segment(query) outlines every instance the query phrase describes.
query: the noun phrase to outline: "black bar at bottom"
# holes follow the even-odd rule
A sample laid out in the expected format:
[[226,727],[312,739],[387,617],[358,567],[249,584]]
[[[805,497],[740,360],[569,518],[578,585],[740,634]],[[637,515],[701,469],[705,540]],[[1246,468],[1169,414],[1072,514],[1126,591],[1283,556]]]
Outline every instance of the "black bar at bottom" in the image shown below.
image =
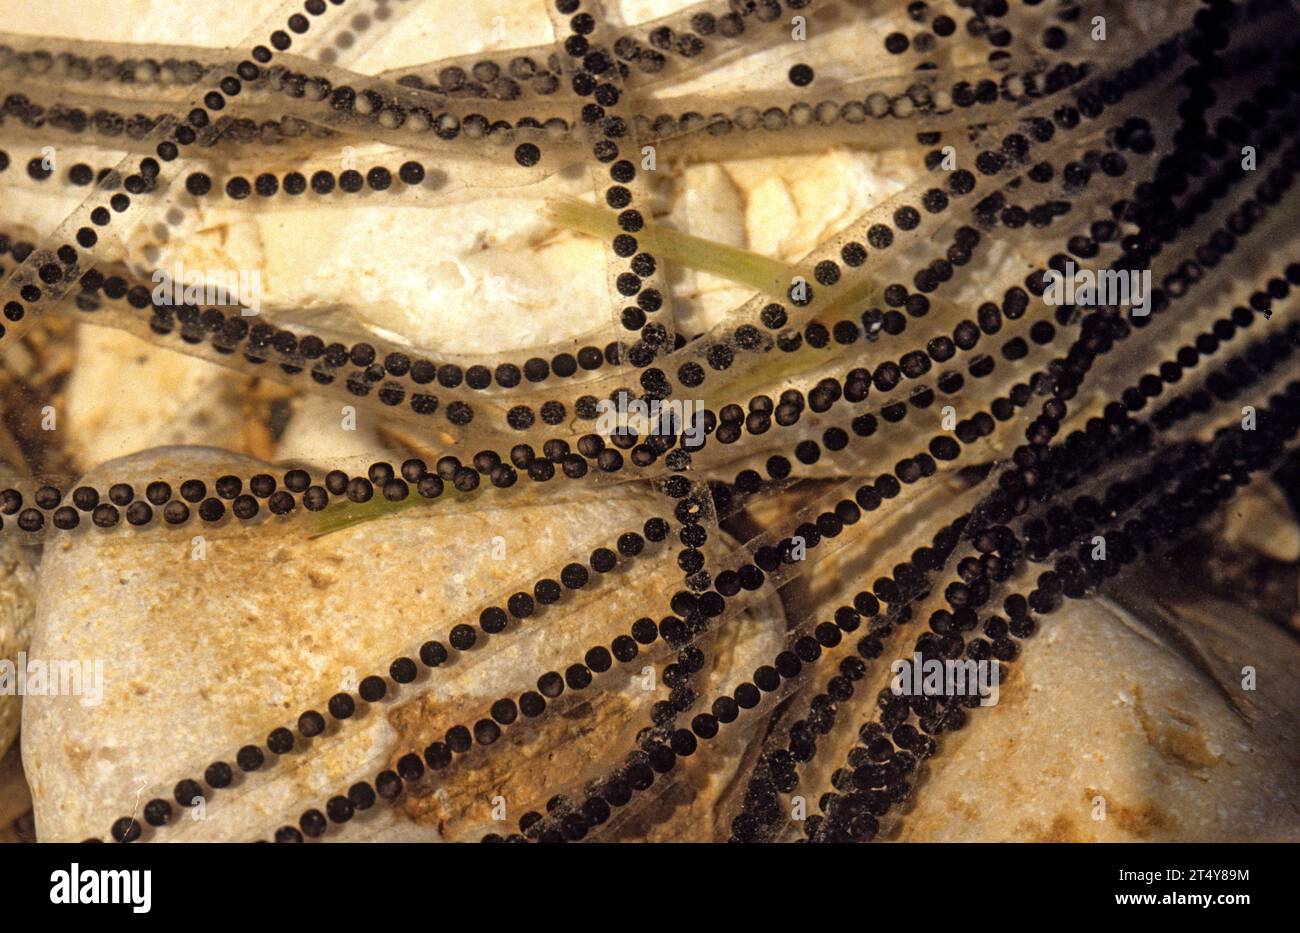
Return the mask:
[[625,917],[631,911],[666,920],[706,904],[731,920],[753,914],[765,930],[787,909],[806,918],[807,909],[865,908],[876,923],[895,911],[900,919],[971,919],[992,910],[1000,917],[1023,907],[1056,909],[1060,918],[1105,911],[1121,915],[1193,910],[1230,921],[1240,910],[1261,907],[1291,911],[1296,905],[1296,845],[1122,844],[1110,845],[884,844],[855,847],[680,845],[570,845],[541,852],[537,846],[323,845],[36,845],[0,847],[0,884],[7,910],[110,915],[125,922],[150,919],[307,919],[318,916],[335,923],[352,914],[400,926],[455,905],[496,921],[511,913],[535,921],[569,919],[585,925],[600,917]]

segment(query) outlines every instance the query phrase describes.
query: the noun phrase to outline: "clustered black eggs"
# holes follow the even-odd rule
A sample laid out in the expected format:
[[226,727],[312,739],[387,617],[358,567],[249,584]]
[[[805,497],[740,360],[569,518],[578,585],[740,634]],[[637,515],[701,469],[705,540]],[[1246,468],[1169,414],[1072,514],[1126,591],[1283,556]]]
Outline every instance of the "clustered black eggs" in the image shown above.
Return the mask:
[[[886,56],[919,55],[918,82],[902,94],[873,93],[862,101],[652,118],[635,113],[629,88],[785,15],[778,0],[739,0],[640,31],[613,30],[579,0],[553,0],[560,50],[441,67],[435,84],[410,74],[397,83],[454,101],[569,94],[580,102],[579,131],[619,232],[609,240],[625,341],[490,365],[441,363],[369,342],[348,346],[217,310],[154,305],[144,285],[83,266],[103,227],[157,187],[161,174],[244,86],[266,78],[273,58],[312,26],[300,13],[256,48],[129,175],[74,164],[66,182],[113,192],[68,242],[47,251],[0,235],[0,252],[35,270],[2,312],[15,325],[75,281],[83,311],[112,300],[149,313],[150,331],[298,376],[464,428],[476,419],[476,395],[594,374],[611,398],[661,399],[731,377],[753,356],[882,348],[947,302],[940,291],[976,255],[1026,227],[1043,231],[1098,202],[1106,212],[1020,281],[986,294],[951,329],[882,362],[822,378],[809,390],[790,388],[718,404],[701,415],[705,438],[584,433],[574,442],[547,432],[596,418],[597,396],[566,394],[508,408],[503,422],[522,442],[461,457],[374,464],[360,477],[336,469],[317,479],[304,470],[138,484],[0,491],[0,512],[25,533],[93,526],[250,522],[379,497],[392,501],[515,485],[522,473],[532,482],[667,467],[659,488],[669,510],[479,614],[389,666],[269,734],[174,787],[179,807],[234,785],[236,772],[260,771],[446,664],[675,537],[682,582],[660,622],[645,616],[563,669],[538,673],[535,690],[500,698],[423,749],[402,750],[389,767],[275,831],[276,842],[302,842],[385,800],[427,789],[431,776],[607,673],[659,644],[672,653],[661,677],[670,697],[655,703],[634,751],[575,800],[559,796],[521,818],[509,841],[581,839],[749,711],[793,688],[855,638],[803,715],[764,745],[731,828],[734,841],[768,839],[785,821],[778,795],[791,793],[892,634],[914,621],[914,603],[933,591],[943,596],[913,646],[922,656],[1015,662],[1026,640],[1065,599],[1081,599],[1140,557],[1178,540],[1257,472],[1274,466],[1299,429],[1296,381],[1260,405],[1260,431],[1221,429],[1208,444],[1162,438],[1177,426],[1273,383],[1300,343],[1300,324],[1266,331],[1186,392],[1177,385],[1259,322],[1300,283],[1300,261],[1272,270],[1248,298],[1110,397],[1103,413],[1060,438],[1072,401],[1098,361],[1184,300],[1209,270],[1226,262],[1292,187],[1300,151],[1288,138],[1298,88],[1294,45],[1241,67],[1251,91],[1227,116],[1209,121],[1225,71],[1222,55],[1244,5],[1207,0],[1184,32],[1109,72],[1061,59],[1023,73],[1003,71],[1016,37],[1006,0],[962,0],[966,36],[989,47],[990,78],[947,83],[925,59],[959,24],[922,1],[904,5],[909,26],[882,37]],[[752,320],[688,340],[677,327],[636,158],[640,143],[674,134],[943,115],[1006,102],[1031,104],[1051,100],[1002,125],[972,130],[970,168],[945,169],[940,143],[957,137],[946,129],[917,132],[929,177],[808,261],[805,283],[782,300],[755,303]],[[820,622],[791,632],[787,648],[697,712],[707,632],[794,562],[794,538],[813,552],[1023,415],[1024,436],[984,500]],[[786,535],[722,566],[706,561],[707,524],[811,465],[868,441],[999,371],[1017,380],[978,411],[832,502]],[[917,771],[969,717],[964,702],[883,692],[803,831],[814,841],[867,841],[914,787]],[[1183,234],[1219,207],[1225,219],[1160,280],[1148,317],[1126,317],[1118,307],[1062,307],[1000,338],[1043,297],[1048,272],[1107,253],[1113,270],[1147,270],[1160,253],[1185,249]],[[397,168],[232,175],[219,186],[202,170],[183,175],[188,195],[244,200],[418,188],[433,165],[411,159]],[[811,422],[816,429],[727,481],[691,479],[696,453]],[[276,72],[277,86],[391,130],[412,116],[376,92],[321,85],[322,78]],[[825,324],[814,315],[878,256],[916,255],[932,239],[937,255],[882,284],[871,307]],[[545,166],[552,148],[543,132],[515,143],[514,130],[543,130],[541,120],[505,126],[447,115],[428,123],[440,137],[508,138],[518,168]],[[1138,117],[1126,103],[1176,76],[1184,96],[1174,112]],[[1077,7],[1035,39],[1045,54],[1071,49],[1081,20]],[[1257,184],[1234,154],[1247,141],[1278,155]],[[171,802],[155,798],[142,811],[153,831],[175,818]],[[131,842],[147,832],[136,818],[114,820],[110,837]],[[796,89],[822,80],[801,61],[786,72]],[[1113,559],[1101,564],[1082,543],[1102,532]],[[1181,155],[1152,162],[1163,138],[1174,140]],[[44,184],[54,173],[32,158],[26,174]],[[1095,494],[1074,491],[1091,474],[1104,477]],[[307,0],[307,15],[324,15],[324,0]],[[1084,153],[1064,143],[1093,134]],[[1051,562],[1025,585],[1026,567]],[[618,383],[635,375],[640,392]]]

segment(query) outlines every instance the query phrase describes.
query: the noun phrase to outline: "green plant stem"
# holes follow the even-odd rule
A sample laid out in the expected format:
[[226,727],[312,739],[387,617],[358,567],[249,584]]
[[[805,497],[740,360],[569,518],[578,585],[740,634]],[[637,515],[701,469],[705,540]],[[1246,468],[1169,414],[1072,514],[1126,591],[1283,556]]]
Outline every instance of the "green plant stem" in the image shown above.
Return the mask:
[[[796,273],[792,266],[748,251],[724,245],[659,225],[655,227],[652,235],[663,258],[701,272],[706,272],[778,297],[785,294]],[[615,215],[609,211],[574,199],[552,199],[547,202],[547,216],[560,226],[598,238],[607,239],[619,234]]]

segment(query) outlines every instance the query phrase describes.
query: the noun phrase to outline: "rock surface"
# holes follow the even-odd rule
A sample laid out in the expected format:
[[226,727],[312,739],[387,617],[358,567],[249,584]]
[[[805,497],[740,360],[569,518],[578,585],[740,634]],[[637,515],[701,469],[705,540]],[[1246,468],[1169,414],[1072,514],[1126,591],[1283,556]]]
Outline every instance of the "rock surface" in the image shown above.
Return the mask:
[[[881,837],[903,841],[1155,841],[1300,840],[1300,753],[1293,739],[1300,729],[1300,639],[1242,606],[1210,597],[1193,581],[1165,565],[1109,585],[1110,597],[1064,603],[1022,647],[994,707],[971,709],[966,727],[942,737],[939,754],[923,767],[900,819],[883,824]],[[788,618],[799,618],[802,605],[834,606],[851,601],[861,582],[888,572],[902,527],[925,539],[942,513],[923,495],[916,514],[874,515],[875,526],[849,528],[808,572],[781,590]],[[911,648],[920,632],[915,621],[899,628],[863,681],[812,766],[803,767],[798,792],[806,796],[808,814],[817,813],[817,799],[858,739],[858,729],[867,716],[868,700],[890,686],[890,662]],[[795,508],[825,494],[825,484],[789,493],[786,504]],[[775,520],[768,508],[749,510],[761,528]],[[779,730],[803,714],[798,704],[784,715]],[[1255,669],[1254,690],[1243,688],[1246,667]],[[803,834],[793,820],[787,828],[790,839]],[[914,616],[924,618],[931,607],[917,606]],[[948,509],[970,503],[957,498]]]
[[[64,535],[46,548],[32,651],[41,656],[105,660],[104,702],[89,707],[72,697],[31,697],[25,705],[23,753],[42,841],[104,836],[113,820],[170,791],[181,777],[201,778],[204,769],[311,708],[324,711],[328,697],[415,650],[428,637],[445,641],[453,624],[476,622],[481,609],[614,541],[620,532],[640,527],[652,502],[626,486],[588,498],[496,509],[487,500],[468,510],[452,497],[310,540],[304,535],[310,515],[207,531],[205,560],[192,560],[194,527]],[[532,688],[539,673],[564,669],[647,613],[661,617],[679,574],[670,540],[549,608],[442,667],[311,741],[311,751],[292,753],[265,774],[248,775],[207,801],[201,820],[178,817],[167,839],[256,839],[388,765],[431,729],[482,718],[493,699]],[[536,729],[518,729],[535,763],[504,775],[509,814],[515,818],[616,756],[617,740],[626,748],[665,687],[649,690],[638,675],[654,656],[646,652],[620,672],[619,666]],[[444,793],[400,811],[379,806],[348,826],[346,838],[406,838],[461,834],[494,827],[471,755],[462,781],[450,770]],[[156,450],[106,464],[85,480],[147,480],[257,472],[263,465],[209,448]],[[783,621],[775,610],[738,619],[719,640],[719,664],[700,691],[707,696],[731,687],[779,649]],[[429,814],[444,799],[450,813]]]
[[69,449],[79,463],[91,465],[158,446],[201,443],[241,449],[247,420],[242,409],[240,390],[246,380],[236,373],[186,355],[152,345],[125,332],[85,324],[77,330],[77,362],[70,377],[64,409],[70,440]]
[[1228,545],[1246,547],[1277,562],[1292,563],[1300,559],[1300,525],[1286,496],[1272,479],[1265,478],[1257,481],[1240,493],[1236,501],[1226,510],[1222,537]]
[[[913,809],[904,815],[896,838],[903,841],[1300,841],[1300,752],[1294,742],[1300,722],[1300,644],[1280,630],[1225,603],[1197,600],[1153,603],[1138,610],[1144,620],[1164,618],[1153,627],[1112,602],[1099,600],[1073,604],[1054,615],[1042,632],[1027,642],[1016,675],[1003,684],[998,705],[972,711],[968,727],[944,739],[942,752],[918,788]],[[1248,665],[1256,669],[1256,690],[1244,690],[1242,669]]]
[[[35,607],[36,589],[35,563],[39,555],[33,547],[21,545],[13,534],[0,534],[0,660],[8,660],[16,665],[19,652],[27,650]],[[7,686],[0,682],[0,756],[4,755],[17,735],[21,715],[22,697],[18,695],[16,683]],[[7,680],[6,676],[0,675],[0,681]]]
[[[556,173],[540,185],[506,189],[473,158],[465,162],[439,155],[452,196],[417,206],[363,197],[346,209],[313,207],[310,202],[263,211],[229,208],[219,199],[204,200],[164,242],[140,229],[131,238],[132,258],[143,274],[180,263],[190,270],[256,270],[262,275],[263,303],[301,314],[346,303],[358,313],[359,323],[418,346],[453,353],[500,353],[565,340],[589,340],[616,321],[612,303],[602,242],[559,228],[542,216],[544,197],[592,195],[592,176],[584,170]],[[832,147],[826,153],[733,160],[701,171],[665,159],[652,178],[655,194],[688,202],[729,188],[731,218],[722,226],[701,210],[686,211],[686,231],[791,261],[916,175],[905,155]],[[345,64],[364,74],[476,51],[481,46],[508,48],[555,41],[550,22],[537,0],[497,0],[469,12],[455,5],[394,4],[390,20],[376,31],[383,39]],[[51,22],[70,25],[65,35],[138,43],[184,43],[212,47],[241,44],[247,31],[277,10],[279,0],[248,0],[236,18],[217,0],[187,3],[182,11],[164,0],[100,0],[91,9],[69,0],[48,7],[16,9],[5,27],[16,32],[47,33]],[[748,293],[707,279],[676,288],[681,319],[691,332],[711,325]],[[705,88],[725,87],[740,72],[777,67],[760,59],[743,61],[700,77]],[[677,0],[627,4],[627,22],[666,15],[683,7]],[[47,199],[24,199],[24,219],[36,224],[53,211]],[[380,148],[352,139],[356,159],[391,162]],[[338,170],[347,154],[341,140],[336,151],[321,151],[320,165]],[[772,61],[784,62],[794,51],[775,48]],[[154,443],[190,443],[186,438],[156,438]]]

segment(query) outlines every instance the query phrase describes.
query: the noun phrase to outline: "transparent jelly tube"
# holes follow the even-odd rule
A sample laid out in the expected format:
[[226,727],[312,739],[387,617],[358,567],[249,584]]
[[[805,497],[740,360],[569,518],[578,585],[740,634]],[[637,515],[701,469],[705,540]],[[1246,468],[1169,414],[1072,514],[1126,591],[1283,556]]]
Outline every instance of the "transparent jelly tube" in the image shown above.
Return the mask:
[[[607,45],[617,59],[628,89],[638,92],[662,84],[678,82],[741,57],[761,51],[790,38],[790,17],[827,11],[833,19],[841,18],[840,4],[824,0],[781,4],[752,4],[740,13],[715,0],[706,0],[681,12],[633,27],[607,26]],[[454,99],[508,102],[526,98],[549,99],[573,95],[562,74],[561,53],[549,45],[452,57],[435,62],[383,72],[381,77],[411,86],[439,90]],[[693,29],[692,22],[698,27],[713,23],[712,31]]]
[[[6,306],[21,307],[23,320],[7,331],[7,339],[13,339],[20,330],[32,324],[42,311],[66,295],[70,287],[88,267],[92,255],[82,256],[71,244],[78,241],[78,231],[93,231],[93,213],[97,207],[110,222],[113,215],[97,195],[85,202],[59,226],[52,238],[51,249],[38,250],[36,260],[26,263],[12,274],[0,287],[0,298]],[[139,176],[147,187],[165,187],[173,175],[184,169],[185,160],[174,157],[163,166],[154,161],[132,165],[134,158],[130,157],[117,166],[119,173],[130,183],[136,168],[143,170],[151,164],[152,170]],[[297,10],[298,4],[290,0],[251,35],[247,42],[248,49],[272,34],[280,34],[279,25],[302,15]],[[209,97],[217,91],[194,95],[187,106],[196,108],[211,101],[213,110],[224,108],[224,97],[219,101]],[[150,139],[160,144],[176,125],[170,120],[165,120],[153,129]],[[121,214],[131,209],[131,199],[120,192],[111,201],[113,214]],[[308,20],[308,35],[298,37],[297,46],[299,52],[310,48],[313,38]],[[61,252],[57,266],[48,260],[55,249]],[[338,9],[336,5],[324,10],[318,22]],[[243,55],[243,48],[226,52],[228,56]],[[287,33],[283,33],[286,44],[293,44]],[[239,80],[228,74],[229,79],[237,85]],[[87,251],[94,246],[81,246]]]

